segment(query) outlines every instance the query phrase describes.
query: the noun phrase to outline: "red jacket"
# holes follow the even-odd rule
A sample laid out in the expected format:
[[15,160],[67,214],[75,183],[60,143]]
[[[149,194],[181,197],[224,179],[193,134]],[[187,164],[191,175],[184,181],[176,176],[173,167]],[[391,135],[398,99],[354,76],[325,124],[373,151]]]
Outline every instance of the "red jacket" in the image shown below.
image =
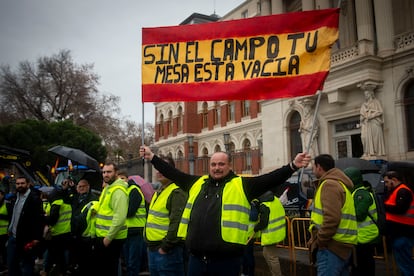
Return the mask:
[[396,206],[397,195],[399,190],[401,189],[405,189],[409,191],[410,191],[412,198],[411,203],[407,211],[403,214],[398,214],[394,213],[386,212],[386,220],[402,224],[414,226],[414,193],[404,184],[400,184],[391,194],[388,199],[384,202],[387,207],[387,205],[392,206]]

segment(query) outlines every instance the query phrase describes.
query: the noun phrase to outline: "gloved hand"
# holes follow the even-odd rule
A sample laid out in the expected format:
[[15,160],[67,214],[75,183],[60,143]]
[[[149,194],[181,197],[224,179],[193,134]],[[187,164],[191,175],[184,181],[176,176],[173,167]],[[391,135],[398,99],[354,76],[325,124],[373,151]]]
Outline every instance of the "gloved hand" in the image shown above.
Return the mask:
[[250,204],[251,204],[251,207],[249,216],[249,220],[252,221],[257,221],[258,219],[260,203],[259,202],[256,198],[255,200],[252,200]]

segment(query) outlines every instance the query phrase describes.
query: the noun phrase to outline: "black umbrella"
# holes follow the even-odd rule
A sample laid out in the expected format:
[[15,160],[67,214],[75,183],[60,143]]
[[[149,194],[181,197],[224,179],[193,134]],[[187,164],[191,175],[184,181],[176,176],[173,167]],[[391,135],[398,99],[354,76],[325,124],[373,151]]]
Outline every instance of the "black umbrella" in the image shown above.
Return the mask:
[[53,153],[59,156],[64,157],[71,160],[95,170],[99,172],[100,168],[99,164],[96,159],[95,159],[84,152],[78,149],[59,145],[48,149],[48,151]]
[[340,169],[343,170],[349,167],[354,167],[358,169],[363,172],[367,172],[369,171],[374,172],[378,172],[380,169],[377,165],[367,160],[358,158],[341,158],[337,160],[335,160],[335,166]]

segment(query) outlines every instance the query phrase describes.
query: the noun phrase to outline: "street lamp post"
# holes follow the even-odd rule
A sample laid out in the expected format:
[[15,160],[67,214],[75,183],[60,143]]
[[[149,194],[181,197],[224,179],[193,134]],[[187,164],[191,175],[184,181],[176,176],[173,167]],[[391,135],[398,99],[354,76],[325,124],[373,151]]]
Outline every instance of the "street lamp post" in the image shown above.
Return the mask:
[[228,153],[230,150],[230,133],[223,133],[224,142],[225,150]]
[[187,135],[189,151],[188,157],[189,161],[189,172],[190,174],[194,174],[195,157],[194,156],[194,136],[190,135],[188,137]]

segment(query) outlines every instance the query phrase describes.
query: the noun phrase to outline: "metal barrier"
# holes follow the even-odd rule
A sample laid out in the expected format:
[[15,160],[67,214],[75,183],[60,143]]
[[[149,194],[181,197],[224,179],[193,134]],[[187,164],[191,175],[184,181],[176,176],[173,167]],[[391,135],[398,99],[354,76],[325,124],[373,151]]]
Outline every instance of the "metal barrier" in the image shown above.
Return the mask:
[[[293,275],[296,275],[296,255],[295,250],[309,251],[307,244],[307,242],[310,238],[310,233],[308,230],[310,223],[310,218],[292,218],[290,225],[290,236],[292,257],[293,269]],[[309,265],[309,275],[313,275],[313,266]],[[310,259],[309,262],[310,264]]]

